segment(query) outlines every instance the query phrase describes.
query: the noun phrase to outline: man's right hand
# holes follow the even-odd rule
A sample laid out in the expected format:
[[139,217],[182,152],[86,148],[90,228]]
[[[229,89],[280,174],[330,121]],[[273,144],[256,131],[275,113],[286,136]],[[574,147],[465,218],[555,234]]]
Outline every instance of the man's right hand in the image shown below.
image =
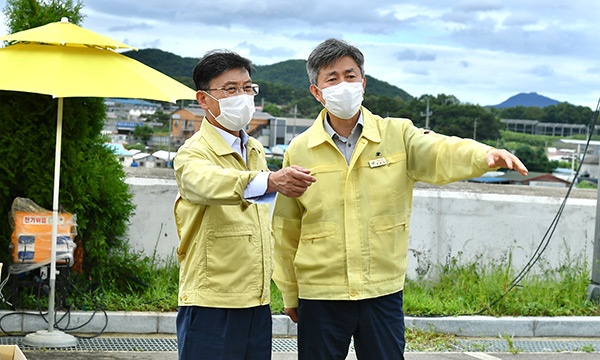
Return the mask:
[[310,185],[316,181],[316,178],[310,174],[310,170],[294,165],[280,169],[280,170],[269,174],[267,192],[271,192],[276,191],[288,197],[298,197],[302,195]]
[[294,323],[297,323],[298,321],[298,308],[285,308],[284,311]]

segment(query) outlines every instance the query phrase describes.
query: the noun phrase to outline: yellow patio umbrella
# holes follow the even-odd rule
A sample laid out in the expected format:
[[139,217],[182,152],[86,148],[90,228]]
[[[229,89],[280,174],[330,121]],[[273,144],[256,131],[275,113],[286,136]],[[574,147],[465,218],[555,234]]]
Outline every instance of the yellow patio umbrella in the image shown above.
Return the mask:
[[195,99],[195,91],[173,79],[135,60],[114,51],[91,47],[77,47],[31,43],[17,43],[0,49],[0,90],[19,91],[50,95],[56,98],[73,97],[107,97],[148,99],[171,102],[181,99]]
[[63,18],[60,22],[55,22],[34,28],[7,35],[0,38],[0,39],[10,41],[41,43],[47,44],[73,46],[89,46],[115,50],[120,49],[135,49],[130,46],[105,36],[83,28],[68,22],[67,18]]
[[115,52],[119,49],[133,48],[117,41],[70,23],[64,17],[61,21],[0,37],[0,41],[7,41],[8,45],[0,49],[0,90],[17,91],[52,95],[58,102],[53,197],[52,236],[49,285],[50,289],[48,330],[41,330],[27,335],[24,340],[25,345],[45,347],[68,347],[77,345],[76,337],[54,329],[54,311],[56,268],[56,246],[58,219],[63,102],[63,97],[103,97],[136,98],[172,102],[181,99],[195,99],[195,91],[167,76],[137,61]]

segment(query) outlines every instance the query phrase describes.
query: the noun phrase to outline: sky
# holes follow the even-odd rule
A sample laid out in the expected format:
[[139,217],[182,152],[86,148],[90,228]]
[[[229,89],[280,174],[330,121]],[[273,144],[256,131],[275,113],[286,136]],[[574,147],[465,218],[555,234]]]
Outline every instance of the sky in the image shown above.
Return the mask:
[[[156,48],[185,57],[200,58],[208,51],[215,49],[229,49],[249,58],[257,65],[267,65],[291,59],[306,59],[314,47],[324,40],[332,37],[344,40],[360,49],[364,53],[366,74],[394,85],[414,96],[446,94],[455,96],[462,102],[485,106],[498,104],[516,94],[534,92],[553,99],[596,109],[600,95],[600,65],[599,28],[600,0],[467,0],[451,1],[427,0],[329,0],[251,0],[82,0],[84,18],[82,26],[140,49]],[[3,11],[0,15],[0,35],[8,34]],[[6,0],[0,0],[0,10],[5,8]]]

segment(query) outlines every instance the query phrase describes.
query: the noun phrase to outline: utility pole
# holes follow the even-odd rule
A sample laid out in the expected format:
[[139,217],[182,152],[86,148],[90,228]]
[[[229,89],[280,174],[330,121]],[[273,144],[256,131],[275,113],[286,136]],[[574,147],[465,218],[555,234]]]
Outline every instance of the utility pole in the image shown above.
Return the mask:
[[[600,304],[600,206],[597,204],[600,200],[600,187],[598,187],[597,197],[596,212],[595,224],[594,245],[593,257],[592,261],[591,282],[587,288],[587,295],[589,300],[596,303]],[[579,148],[578,151],[579,154]]]
[[296,127],[297,109],[297,104],[295,104],[294,109],[294,115],[293,130],[292,139],[295,138],[296,134]]
[[429,117],[433,115],[433,114],[429,109],[429,97],[427,97],[426,111],[425,113],[421,112],[420,115],[426,117],[425,127],[424,128],[428,130],[430,129],[429,124]]
[[474,119],[474,125],[473,136],[473,140],[476,140],[477,123],[477,119]]
[[167,168],[172,168],[171,163],[171,153],[172,133],[172,118],[173,117],[169,116],[169,125],[168,144],[168,151]]

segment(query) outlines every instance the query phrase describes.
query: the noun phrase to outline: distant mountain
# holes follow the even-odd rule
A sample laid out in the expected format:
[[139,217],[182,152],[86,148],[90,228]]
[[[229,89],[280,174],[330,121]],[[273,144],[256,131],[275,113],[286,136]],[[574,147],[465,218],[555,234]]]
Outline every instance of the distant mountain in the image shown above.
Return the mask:
[[[287,60],[271,65],[256,66],[256,71],[253,75],[253,79],[257,81],[261,81],[290,86],[296,89],[304,91],[308,91],[309,85],[309,80],[306,71],[306,60]],[[367,75],[367,93],[390,97],[399,97],[404,100],[411,100],[413,97],[405,91],[395,86]]]
[[529,93],[520,93],[509,98],[500,104],[496,105],[488,106],[490,107],[499,108],[497,109],[510,108],[519,106],[528,107],[537,107],[541,108],[552,105],[556,105],[560,103],[559,101],[540,95],[534,92]]
[[255,71],[252,76],[253,80],[258,81],[270,82],[275,84],[291,86],[295,89],[304,90],[308,91],[309,83],[308,77],[306,73],[306,61],[302,60],[288,60],[270,65],[263,65],[255,66]]
[[[128,51],[123,54],[174,78],[191,87],[194,88],[192,77],[193,69],[199,59],[197,58],[181,57],[177,55],[157,49],[142,49],[138,51]],[[308,94],[309,81],[306,72],[306,60],[287,60],[271,65],[256,65],[252,78],[256,81],[268,82],[287,86],[304,91]],[[367,75],[367,92],[370,94],[392,97],[399,97],[405,100],[411,100],[412,96],[403,90],[386,82],[377,79]]]
[[194,67],[198,61],[198,59],[186,57],[181,57],[177,55],[157,49],[143,49],[136,51],[129,51],[123,52],[123,55],[127,56],[136,60],[159,71],[174,78],[181,77],[192,77],[192,72]]

